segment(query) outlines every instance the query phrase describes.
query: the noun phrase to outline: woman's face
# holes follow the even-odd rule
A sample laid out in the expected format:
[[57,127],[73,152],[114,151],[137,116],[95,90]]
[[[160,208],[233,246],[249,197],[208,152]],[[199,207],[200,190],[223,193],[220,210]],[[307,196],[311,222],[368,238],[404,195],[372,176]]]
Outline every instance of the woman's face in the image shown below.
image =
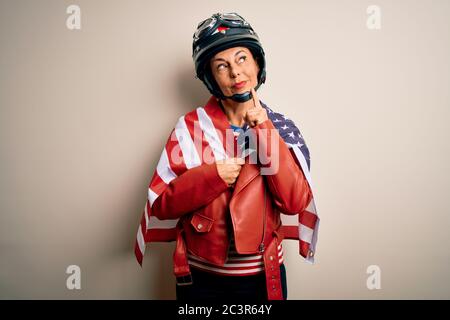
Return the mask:
[[[237,93],[242,93],[246,91],[250,91],[252,87],[256,87],[259,67],[250,50],[245,47],[234,47],[222,51],[216,54],[210,61],[210,65],[212,73],[223,94],[226,96],[230,96]],[[240,84],[237,87],[236,84]]]

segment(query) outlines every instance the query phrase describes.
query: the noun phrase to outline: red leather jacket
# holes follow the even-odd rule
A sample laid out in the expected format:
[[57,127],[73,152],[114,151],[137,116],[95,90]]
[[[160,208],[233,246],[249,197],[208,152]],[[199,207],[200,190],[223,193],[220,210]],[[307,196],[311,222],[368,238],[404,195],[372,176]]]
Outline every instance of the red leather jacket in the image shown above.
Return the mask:
[[[261,175],[260,167],[271,167],[272,161],[264,165],[249,163],[249,156],[241,170],[233,190],[219,175],[215,164],[205,164],[190,169],[170,182],[167,188],[153,203],[152,214],[161,220],[181,218],[179,222],[179,235],[174,256],[174,268],[176,276],[189,274],[186,256],[186,250],[218,266],[224,266],[230,241],[229,236],[230,220],[234,235],[237,252],[243,254],[254,254],[264,250],[270,253],[264,258],[266,273],[274,270],[268,263],[274,263],[279,259],[273,259],[277,246],[273,243],[275,237],[277,242],[282,241],[280,212],[287,214],[296,214],[303,211],[311,200],[312,196],[308,183],[299,165],[269,118],[267,120],[254,127],[258,141],[258,148],[271,159],[278,159],[279,163],[277,173],[269,175]],[[270,137],[274,134],[279,141],[277,150],[271,150]],[[261,134],[261,129],[274,129],[265,131],[269,134]],[[271,278],[278,276],[271,274]]]

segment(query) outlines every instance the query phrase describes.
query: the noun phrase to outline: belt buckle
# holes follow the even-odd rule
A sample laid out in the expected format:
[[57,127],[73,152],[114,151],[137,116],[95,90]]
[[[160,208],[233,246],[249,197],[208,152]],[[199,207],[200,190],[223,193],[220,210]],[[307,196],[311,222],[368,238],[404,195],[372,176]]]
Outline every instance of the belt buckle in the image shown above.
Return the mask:
[[176,277],[176,282],[178,286],[184,286],[193,284],[192,276],[193,275],[189,274],[185,276],[182,276]]

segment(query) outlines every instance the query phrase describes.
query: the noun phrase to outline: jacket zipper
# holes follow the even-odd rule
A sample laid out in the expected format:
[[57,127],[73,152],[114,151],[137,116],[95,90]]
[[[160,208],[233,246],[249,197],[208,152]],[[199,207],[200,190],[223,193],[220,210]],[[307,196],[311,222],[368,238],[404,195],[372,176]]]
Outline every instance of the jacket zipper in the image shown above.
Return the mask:
[[259,252],[262,253],[265,251],[264,239],[265,235],[266,225],[266,186],[264,186],[264,205],[263,222],[263,231],[262,238],[261,242],[259,246]]

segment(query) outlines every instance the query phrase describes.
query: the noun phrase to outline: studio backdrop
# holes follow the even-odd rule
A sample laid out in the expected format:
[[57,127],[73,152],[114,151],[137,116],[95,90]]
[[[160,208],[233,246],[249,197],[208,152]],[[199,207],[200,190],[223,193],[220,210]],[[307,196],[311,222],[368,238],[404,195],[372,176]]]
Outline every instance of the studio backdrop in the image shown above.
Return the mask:
[[310,151],[312,181],[317,211],[321,219],[315,265],[306,264],[299,255],[297,241],[283,241],[289,299],[450,299],[450,214],[450,125],[450,2],[445,0],[309,1],[177,1],[118,1],[0,0],[0,299],[175,299],[175,280],[172,273],[173,242],[148,245],[142,269],[134,258],[135,237],[147,195],[147,187],[171,130],[180,116],[206,103],[211,94],[195,76],[192,58],[192,36],[199,22],[217,12],[237,12],[248,20],[258,34],[266,54],[267,80],[257,93],[264,103],[293,120],[301,131]]

